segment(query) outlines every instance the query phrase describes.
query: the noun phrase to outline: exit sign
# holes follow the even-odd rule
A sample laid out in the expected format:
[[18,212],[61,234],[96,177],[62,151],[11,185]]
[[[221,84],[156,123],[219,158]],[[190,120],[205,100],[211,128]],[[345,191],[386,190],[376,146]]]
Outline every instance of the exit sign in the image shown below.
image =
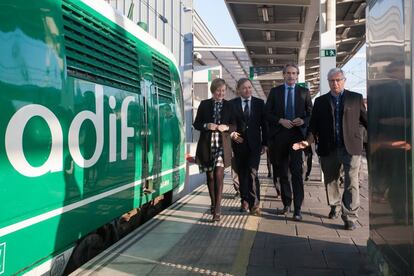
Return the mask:
[[335,57],[336,55],[336,49],[323,49],[325,50],[321,50],[320,55],[322,57]]
[[220,70],[216,69],[210,69],[212,70],[208,70],[208,80],[209,82],[217,78],[220,78],[221,77]]

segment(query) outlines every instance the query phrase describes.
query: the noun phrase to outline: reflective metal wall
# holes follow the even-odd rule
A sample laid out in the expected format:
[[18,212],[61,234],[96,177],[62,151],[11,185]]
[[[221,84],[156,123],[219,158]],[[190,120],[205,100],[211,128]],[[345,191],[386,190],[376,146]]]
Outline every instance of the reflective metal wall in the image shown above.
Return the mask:
[[367,13],[367,78],[369,154],[370,212],[370,233],[369,250],[376,252],[384,259],[391,269],[402,275],[413,275],[413,207],[412,144],[413,140],[412,113],[412,37],[412,0],[377,0],[368,2]]

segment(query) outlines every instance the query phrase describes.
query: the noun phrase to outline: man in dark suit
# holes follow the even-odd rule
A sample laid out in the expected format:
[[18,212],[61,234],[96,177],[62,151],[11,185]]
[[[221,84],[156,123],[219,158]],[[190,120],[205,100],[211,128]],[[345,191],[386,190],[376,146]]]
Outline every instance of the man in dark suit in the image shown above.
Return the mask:
[[237,87],[240,97],[235,98],[231,101],[235,115],[237,128],[235,132],[231,133],[233,151],[234,153],[235,168],[238,175],[241,200],[241,211],[246,213],[249,209],[251,214],[256,215],[260,215],[259,202],[260,204],[260,189],[259,180],[257,175],[261,155],[266,151],[267,139],[264,108],[264,101],[258,98],[252,96],[253,87],[251,81],[246,78],[242,78],[237,82]]
[[[317,152],[320,157],[322,170],[324,174],[324,180],[326,187],[328,204],[331,208],[328,218],[335,218],[339,216],[340,209],[342,209],[342,218],[345,225],[345,229],[352,230],[356,228],[357,212],[360,204],[359,195],[359,186],[358,175],[363,145],[363,138],[360,130],[360,126],[367,127],[367,116],[363,98],[361,94],[349,91],[344,89],[346,79],[343,71],[337,67],[328,71],[328,79],[330,88],[330,92],[317,98],[314,106],[309,128],[309,135],[306,141],[299,142],[292,147],[295,149],[302,149],[315,140],[317,144]],[[344,167],[344,191],[341,199],[339,187],[339,181],[341,165]]]
[[[308,89],[296,85],[299,72],[297,65],[293,64],[287,64],[283,70],[284,84],[270,90],[266,104],[266,115],[269,127],[269,146],[272,164],[274,173],[277,173],[281,187],[281,196],[284,207],[281,214],[288,215],[292,201],[292,189],[293,193],[294,213],[293,218],[296,220],[302,220],[301,207],[304,198],[303,179],[302,172],[303,170],[302,151],[296,151],[291,148],[293,144],[302,140],[305,136],[312,109],[312,104],[310,94]],[[291,175],[291,185],[288,176],[288,172],[289,168]]]

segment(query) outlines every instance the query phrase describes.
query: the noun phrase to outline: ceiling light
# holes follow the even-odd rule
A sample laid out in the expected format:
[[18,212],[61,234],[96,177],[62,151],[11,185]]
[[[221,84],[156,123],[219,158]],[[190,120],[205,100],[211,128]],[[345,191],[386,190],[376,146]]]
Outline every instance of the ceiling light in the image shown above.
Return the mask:
[[273,51],[271,47],[268,48],[268,53],[271,54],[273,53]]
[[356,10],[353,16],[355,18],[360,18],[360,16],[362,12],[366,6],[366,2],[363,2],[363,4],[362,2]]
[[348,28],[345,28],[341,35],[342,40],[343,39],[348,37],[348,34],[350,30],[350,27],[346,27]]
[[269,22],[268,11],[267,7],[264,7],[260,10],[262,10],[262,15],[264,23],[265,22]]
[[270,41],[271,39],[271,35],[270,31],[265,31],[266,40]]

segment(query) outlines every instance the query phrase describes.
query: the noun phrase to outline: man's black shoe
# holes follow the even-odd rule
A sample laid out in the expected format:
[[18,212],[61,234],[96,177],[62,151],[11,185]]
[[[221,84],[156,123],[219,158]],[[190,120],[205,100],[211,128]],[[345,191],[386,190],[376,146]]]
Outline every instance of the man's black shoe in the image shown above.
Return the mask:
[[288,213],[290,212],[290,207],[288,206],[283,206],[285,207],[281,210],[280,214],[285,216],[289,214]]
[[339,212],[336,211],[335,208],[331,208],[331,210],[329,214],[328,213],[328,218],[331,219],[335,219],[339,217]]
[[345,230],[355,230],[357,228],[355,223],[352,221],[346,221],[344,226]]
[[302,221],[303,217],[302,219],[302,216],[300,212],[295,212],[293,216],[293,219],[296,221]]
[[243,201],[243,203],[242,203],[240,208],[240,212],[246,213],[249,212],[249,206],[247,202]]

